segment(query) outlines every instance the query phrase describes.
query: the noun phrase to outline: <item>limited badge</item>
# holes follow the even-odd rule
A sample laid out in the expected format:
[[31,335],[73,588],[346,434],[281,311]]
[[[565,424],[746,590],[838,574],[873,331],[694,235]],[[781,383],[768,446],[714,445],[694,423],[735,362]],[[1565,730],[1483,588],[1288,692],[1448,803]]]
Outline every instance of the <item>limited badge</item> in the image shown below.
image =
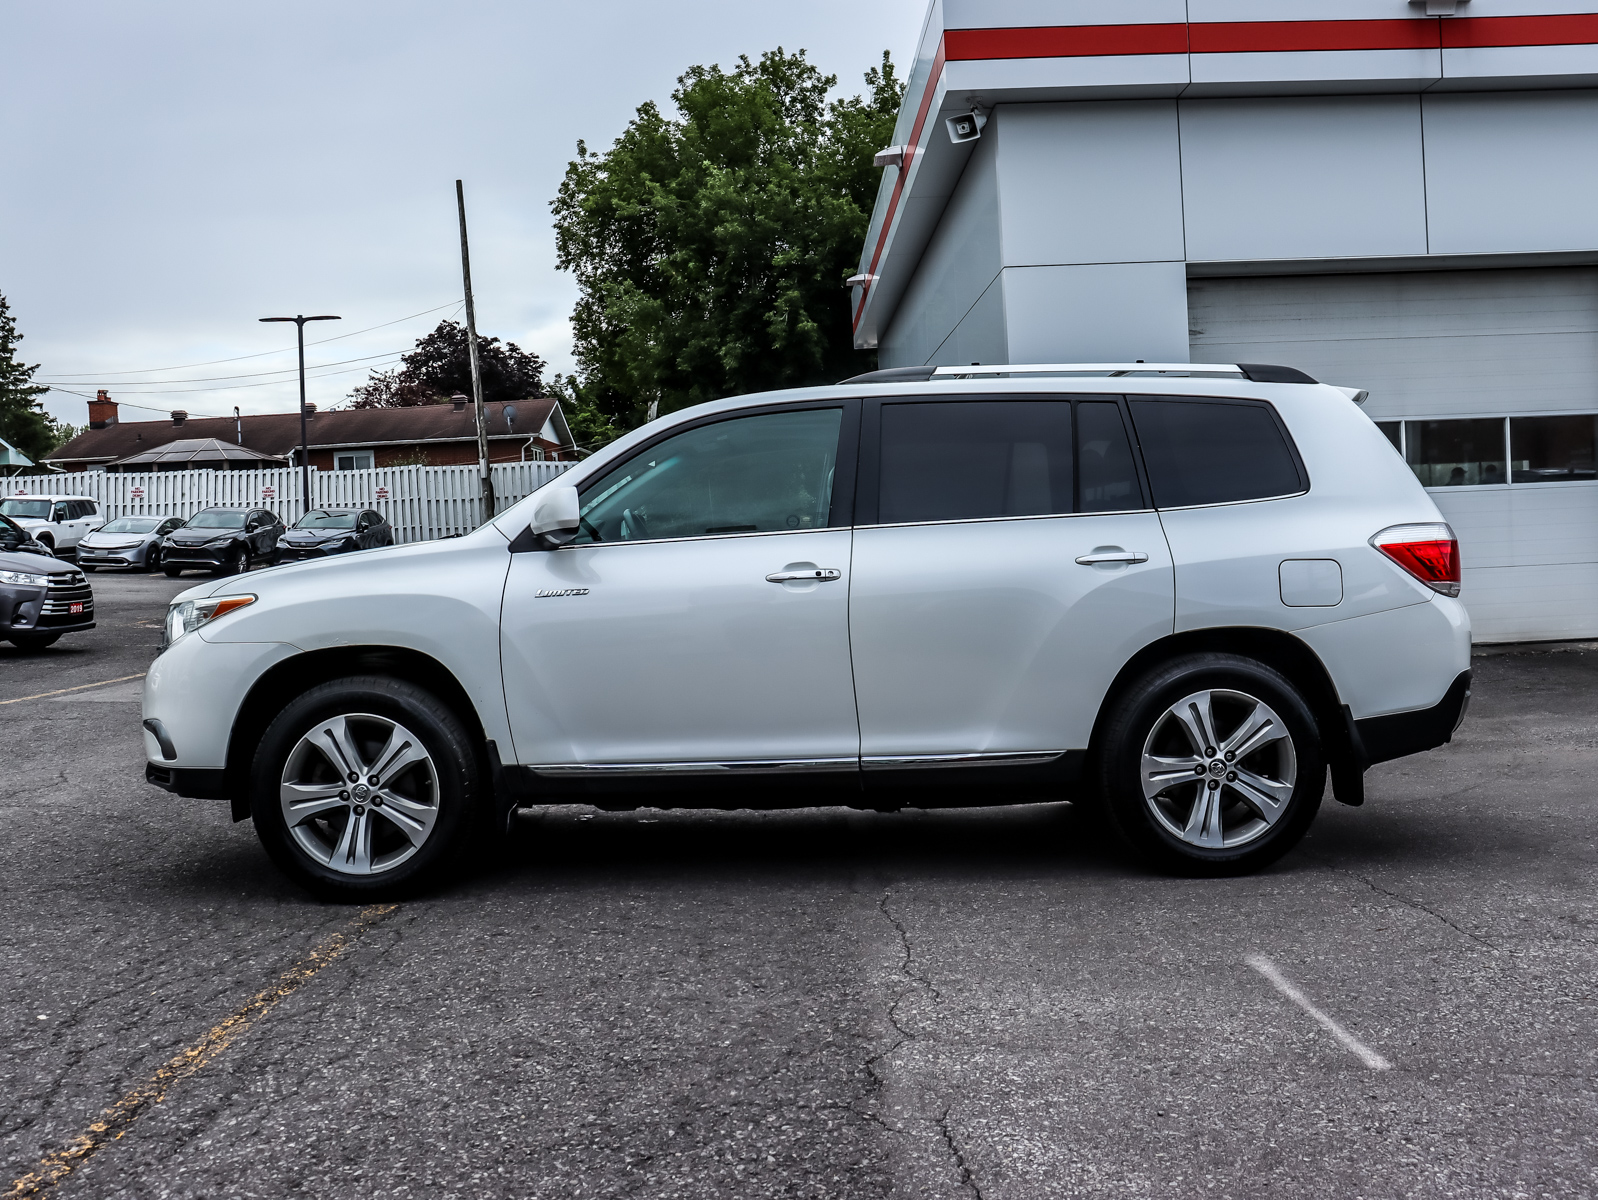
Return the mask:
[[555,598],[560,597],[583,596],[589,594],[589,588],[570,588],[568,589],[544,589],[537,591],[536,598]]

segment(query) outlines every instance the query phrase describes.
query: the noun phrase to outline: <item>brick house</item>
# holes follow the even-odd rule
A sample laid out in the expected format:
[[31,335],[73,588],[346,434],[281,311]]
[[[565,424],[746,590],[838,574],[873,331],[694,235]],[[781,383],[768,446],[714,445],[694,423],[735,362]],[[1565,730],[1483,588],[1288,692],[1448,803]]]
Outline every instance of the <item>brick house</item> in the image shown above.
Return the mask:
[[[320,412],[308,404],[307,439],[310,465],[326,471],[406,464],[447,465],[477,462],[477,434],[473,407],[459,396],[451,402],[404,408],[355,409]],[[107,469],[122,460],[180,439],[217,439],[298,465],[300,458],[300,422],[297,412],[249,415],[237,417],[191,417],[181,409],[173,412],[169,421],[120,422],[117,405],[103,389],[89,405],[89,429],[46,456],[47,465],[65,471]],[[574,458],[573,441],[557,399],[535,396],[521,401],[484,403],[491,462]]]

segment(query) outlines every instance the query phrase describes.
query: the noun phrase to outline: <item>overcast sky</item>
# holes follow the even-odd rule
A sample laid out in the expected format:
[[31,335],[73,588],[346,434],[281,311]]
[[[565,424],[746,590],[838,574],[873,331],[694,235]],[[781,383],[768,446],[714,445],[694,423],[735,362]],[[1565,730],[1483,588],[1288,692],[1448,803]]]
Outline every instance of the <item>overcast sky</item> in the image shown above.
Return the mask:
[[[645,99],[667,103],[676,77],[692,63],[733,64],[740,53],[803,48],[852,95],[885,48],[905,67],[924,15],[925,0],[673,0],[586,0],[580,3],[509,0],[287,2],[265,5],[176,2],[0,0],[6,54],[0,77],[0,282],[41,379],[92,394],[98,383],[126,404],[123,420],[156,418],[179,406],[196,415],[293,410],[294,376],[232,377],[293,367],[293,326],[258,324],[262,315],[336,313],[344,320],[307,327],[309,340],[407,320],[309,349],[307,361],[320,367],[308,397],[325,408],[339,402],[370,365],[345,360],[402,351],[457,306],[461,294],[453,180],[466,181],[479,332],[514,340],[567,373],[572,369],[568,320],[576,292],[569,276],[556,271],[549,205],[578,137],[606,148]],[[49,410],[79,426],[87,420],[83,398],[58,390],[45,399]],[[268,353],[212,366],[190,365]]]

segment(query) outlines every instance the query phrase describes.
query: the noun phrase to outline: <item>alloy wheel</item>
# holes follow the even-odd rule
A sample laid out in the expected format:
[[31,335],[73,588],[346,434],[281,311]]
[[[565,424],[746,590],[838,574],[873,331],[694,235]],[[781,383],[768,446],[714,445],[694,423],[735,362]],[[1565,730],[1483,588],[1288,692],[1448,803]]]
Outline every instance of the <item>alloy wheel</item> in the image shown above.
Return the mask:
[[439,810],[438,774],[430,754],[412,731],[386,717],[360,713],[335,716],[318,722],[302,736],[286,759],[280,782],[280,805],[287,828],[301,850],[328,869],[348,875],[374,875],[397,867],[422,849],[435,827]]
[[1286,812],[1297,781],[1297,759],[1290,732],[1280,715],[1258,698],[1230,689],[1212,689],[1189,694],[1170,706],[1155,723],[1144,745],[1141,762],[1141,783],[1146,804],[1157,822],[1182,842],[1205,849],[1235,848],[1264,836]]

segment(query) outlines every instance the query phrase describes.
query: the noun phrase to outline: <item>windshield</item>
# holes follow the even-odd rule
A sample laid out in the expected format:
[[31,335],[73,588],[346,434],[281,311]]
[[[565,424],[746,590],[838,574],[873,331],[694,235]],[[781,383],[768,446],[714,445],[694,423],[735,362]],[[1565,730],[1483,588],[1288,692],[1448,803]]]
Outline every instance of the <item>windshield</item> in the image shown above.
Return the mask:
[[241,510],[210,509],[202,511],[188,522],[188,528],[215,529],[225,529],[242,528],[245,522],[245,512]]
[[8,498],[0,502],[0,514],[15,518],[49,519],[51,504],[49,500]]
[[295,529],[354,529],[356,522],[356,514],[352,512],[333,512],[322,510],[311,510],[295,523]]
[[101,527],[98,532],[104,533],[141,534],[152,532],[160,522],[160,518],[142,517],[126,517],[114,520]]

